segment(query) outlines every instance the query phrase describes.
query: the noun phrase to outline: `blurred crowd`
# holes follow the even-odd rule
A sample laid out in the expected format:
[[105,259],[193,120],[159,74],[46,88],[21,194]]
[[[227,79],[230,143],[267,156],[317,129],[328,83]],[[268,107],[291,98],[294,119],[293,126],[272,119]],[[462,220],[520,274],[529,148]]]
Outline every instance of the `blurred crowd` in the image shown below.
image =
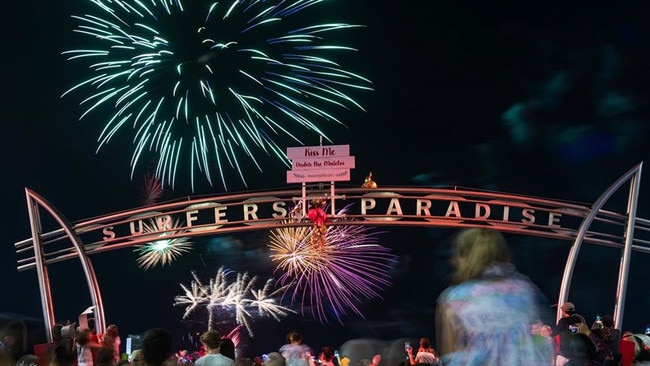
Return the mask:
[[436,304],[435,348],[428,337],[420,337],[417,346],[407,338],[376,345],[351,340],[340,346],[328,345],[315,350],[305,343],[299,330],[287,333],[284,344],[266,354],[249,357],[238,352],[238,339],[220,335],[218,331],[209,329],[200,335],[200,347],[196,350],[172,350],[173,336],[163,328],[151,329],[141,336],[141,343],[124,354],[117,324],[109,325],[103,335],[86,328],[68,329],[66,338],[59,329],[53,342],[41,346],[33,354],[17,355],[14,349],[15,340],[9,334],[0,339],[0,366],[369,366],[511,366],[626,366],[650,364],[650,326],[644,332],[620,331],[609,314],[596,314],[590,326],[585,317],[577,313],[575,304],[568,302],[560,306],[562,314],[556,324],[546,324],[541,320],[545,303],[536,286],[526,277],[519,273],[511,262],[510,255],[504,236],[500,232],[487,228],[473,228],[460,231],[454,241],[453,262],[456,268],[449,287],[442,292]]

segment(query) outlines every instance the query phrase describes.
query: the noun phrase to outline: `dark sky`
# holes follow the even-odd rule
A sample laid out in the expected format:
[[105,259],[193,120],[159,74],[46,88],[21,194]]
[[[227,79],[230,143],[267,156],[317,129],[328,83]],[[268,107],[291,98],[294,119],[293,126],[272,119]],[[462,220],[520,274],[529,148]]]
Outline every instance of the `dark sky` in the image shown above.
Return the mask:
[[[516,2],[495,4],[481,1],[462,2],[341,0],[328,3],[322,17],[368,26],[350,33],[349,39],[360,51],[345,61],[348,68],[371,79],[376,90],[355,95],[366,111],[338,111],[348,129],[325,125],[336,144],[349,144],[357,162],[350,184],[360,184],[370,170],[380,185],[460,186],[591,203],[624,172],[647,158],[648,114],[648,6],[631,1]],[[87,1],[7,2],[2,24],[5,37],[0,53],[4,73],[1,106],[5,123],[2,240],[0,257],[3,282],[0,312],[42,317],[35,271],[17,272],[14,243],[31,235],[23,190],[28,186],[51,202],[71,221],[139,206],[142,171],[131,182],[129,162],[131,147],[128,135],[96,155],[96,140],[103,124],[98,115],[79,123],[78,97],[60,99],[60,95],[86,71],[66,62],[60,53],[70,47],[73,24],[69,16],[87,10]],[[446,284],[449,230],[399,228],[384,235],[381,244],[392,248],[401,259],[383,299],[364,304],[366,319],[351,317],[342,326],[293,317],[283,322],[257,325],[253,349],[260,352],[278,348],[291,328],[305,331],[306,341],[316,347],[341,344],[345,339],[372,336],[384,339],[433,335],[433,310],[436,297]],[[269,269],[265,259],[250,260],[265,246],[266,232],[201,239],[195,250],[172,267],[141,271],[129,249],[92,257],[102,288],[108,322],[119,324],[124,334],[137,333],[158,325],[173,330],[179,339],[187,332],[180,323],[182,309],[172,307],[173,297],[180,294],[178,283],[189,283],[193,269],[208,279],[220,265],[264,275]],[[616,249],[584,246],[569,297],[589,320],[597,313],[612,313],[620,253]],[[557,296],[569,243],[509,236],[518,268],[534,280],[553,304]],[[90,304],[79,264],[71,261],[50,266],[57,320],[73,319]],[[632,261],[624,328],[641,331],[650,320],[645,311],[650,304],[644,290],[649,267],[647,255],[636,253]],[[248,189],[285,187],[284,165],[264,160],[263,172],[247,170]],[[642,178],[639,217],[649,217],[647,185]],[[166,192],[166,200],[193,194],[187,184],[180,184],[177,190]],[[224,188],[200,185],[194,194],[219,194]],[[305,136],[306,145],[318,145],[318,136]],[[233,180],[231,191],[247,189]],[[625,197],[613,209],[624,211]]]

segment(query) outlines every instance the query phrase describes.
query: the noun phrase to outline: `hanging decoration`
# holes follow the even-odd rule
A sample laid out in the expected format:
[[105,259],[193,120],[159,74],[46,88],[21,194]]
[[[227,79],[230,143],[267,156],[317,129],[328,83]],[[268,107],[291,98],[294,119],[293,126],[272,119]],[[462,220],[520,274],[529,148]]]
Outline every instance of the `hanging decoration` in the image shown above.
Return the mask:
[[327,219],[327,215],[324,209],[324,200],[320,198],[315,198],[311,200],[311,205],[308,211],[308,216],[310,220],[313,224],[312,229],[312,236],[311,234],[312,241],[311,243],[313,247],[320,250],[324,250],[326,243],[326,237],[327,229],[325,223]]

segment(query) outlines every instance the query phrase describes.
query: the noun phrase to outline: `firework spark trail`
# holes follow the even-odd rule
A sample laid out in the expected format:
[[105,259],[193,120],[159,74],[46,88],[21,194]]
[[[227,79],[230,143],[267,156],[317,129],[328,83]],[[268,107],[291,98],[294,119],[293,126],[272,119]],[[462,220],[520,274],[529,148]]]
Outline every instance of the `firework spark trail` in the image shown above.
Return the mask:
[[148,172],[145,176],[142,191],[142,202],[143,206],[153,206],[157,204],[163,195],[164,191],[163,186],[160,180],[154,175]]
[[257,277],[250,277],[247,272],[237,274],[235,281],[228,282],[228,276],[233,271],[228,271],[221,267],[208,285],[203,285],[199,278],[193,273],[193,280],[189,289],[184,284],[180,285],[186,294],[175,297],[174,306],[185,305],[186,309],[183,318],[189,317],[194,310],[201,306],[205,306],[209,313],[208,326],[210,330],[213,323],[213,317],[219,312],[233,315],[237,324],[245,327],[251,337],[255,334],[252,330],[251,321],[259,317],[272,317],[278,321],[283,317],[295,311],[280,304],[274,297],[286,290],[283,286],[273,291],[274,279],[269,279],[261,289],[256,288]]
[[98,151],[117,135],[132,130],[134,147],[130,163],[132,177],[140,161],[147,155],[158,156],[156,175],[173,188],[179,169],[188,169],[193,190],[195,175],[203,175],[212,186],[217,175],[226,190],[226,170],[234,171],[246,183],[239,156],[243,155],[261,171],[261,166],[255,157],[255,148],[291,167],[283,149],[289,142],[301,144],[300,137],[321,135],[330,141],[320,123],[344,124],[328,109],[364,108],[350,95],[360,90],[372,90],[370,80],[341,67],[342,56],[357,49],[336,42],[350,29],[362,26],[343,23],[310,24],[310,16],[302,15],[324,1],[304,0],[280,1],[241,0],[222,2],[196,1],[185,5],[182,1],[153,0],[146,2],[130,0],[89,0],[93,7],[88,14],[72,17],[78,22],[75,31],[87,46],[62,52],[70,61],[86,63],[90,75],[66,91],[63,95],[85,91],[90,93],[80,101],[84,109],[80,119],[108,111],[108,117],[98,139]]
[[186,318],[203,303],[209,303],[209,293],[206,288],[201,282],[197,275],[193,271],[192,275],[194,279],[191,283],[190,288],[182,284],[179,284],[184,291],[184,295],[176,296],[174,305],[186,305],[185,312],[183,316],[184,320]]
[[316,248],[311,243],[311,228],[306,226],[279,228],[271,232],[269,248],[273,253],[270,258],[277,263],[276,271],[283,272],[278,282],[288,287],[284,294],[290,297],[292,303],[301,303],[303,314],[307,308],[311,308],[312,315],[323,323],[332,316],[340,322],[349,311],[364,317],[358,306],[363,300],[382,297],[380,292],[391,284],[388,270],[395,264],[397,257],[390,250],[377,244],[379,233],[370,228],[358,225],[332,225],[327,228],[325,248]]

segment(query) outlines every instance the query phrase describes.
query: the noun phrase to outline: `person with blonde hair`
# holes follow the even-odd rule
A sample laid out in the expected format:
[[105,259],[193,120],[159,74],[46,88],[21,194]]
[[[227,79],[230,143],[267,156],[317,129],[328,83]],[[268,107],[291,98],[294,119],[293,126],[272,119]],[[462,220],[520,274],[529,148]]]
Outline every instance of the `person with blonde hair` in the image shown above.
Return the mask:
[[134,349],[130,356],[132,366],[144,366],[144,361],[141,349]]
[[532,324],[541,318],[541,303],[545,301],[537,287],[527,278],[518,272],[512,263],[510,253],[503,235],[497,231],[485,228],[463,229],[457,236],[453,244],[453,254],[452,261],[456,269],[452,279],[452,285],[443,292],[438,299],[436,311],[436,338],[442,361],[445,366],[464,365],[508,365],[547,366],[552,358],[552,348],[547,344],[536,342],[530,330]]

